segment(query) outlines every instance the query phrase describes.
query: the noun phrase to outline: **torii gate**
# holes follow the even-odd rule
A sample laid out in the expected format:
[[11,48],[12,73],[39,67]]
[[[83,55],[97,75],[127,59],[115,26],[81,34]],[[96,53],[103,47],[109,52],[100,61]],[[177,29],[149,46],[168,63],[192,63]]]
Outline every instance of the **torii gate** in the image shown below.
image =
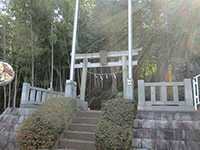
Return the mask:
[[[73,35],[72,46],[71,61],[70,76],[70,80],[66,80],[65,96],[70,97],[76,97],[76,83],[74,80],[74,70],[77,68],[83,68],[82,74],[81,89],[81,100],[85,99],[86,80],[87,74],[87,69],[89,68],[104,67],[111,67],[122,66],[123,70],[123,78],[124,98],[128,99],[133,102],[133,84],[132,67],[133,65],[137,65],[137,61],[132,61],[132,56],[134,56],[138,55],[138,53],[139,49],[135,50],[132,49],[133,46],[132,41],[133,43],[132,36],[132,0],[128,0],[128,51],[122,51],[108,52],[107,57],[109,58],[113,57],[111,58],[121,57],[120,61],[116,62],[113,61],[103,65],[100,62],[96,63],[92,63],[88,62],[88,59],[100,58],[100,53],[79,54],[76,54],[76,50],[77,30],[78,24],[79,4],[79,0],[76,0],[75,14],[74,19],[74,24]],[[83,62],[79,64],[76,64],[76,60],[83,60]],[[127,73],[127,65],[128,67],[128,76]],[[128,60],[127,62],[127,58],[128,56]]]

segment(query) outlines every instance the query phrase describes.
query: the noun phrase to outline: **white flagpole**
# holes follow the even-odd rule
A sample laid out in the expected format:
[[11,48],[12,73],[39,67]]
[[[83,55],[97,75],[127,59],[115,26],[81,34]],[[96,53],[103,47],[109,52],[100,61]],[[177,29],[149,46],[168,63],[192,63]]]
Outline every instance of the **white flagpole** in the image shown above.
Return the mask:
[[128,75],[129,79],[133,80],[132,79],[132,0],[128,0],[128,48],[129,54],[128,58],[129,64],[129,75],[128,73],[129,77]]
[[73,81],[74,79],[74,69],[75,61],[76,47],[77,33],[78,23],[79,7],[79,0],[76,0],[75,14],[74,19],[74,23],[73,36],[72,45],[71,60],[70,75],[70,81]]
[[133,43],[132,27],[133,23],[132,25],[132,0],[128,0],[128,74],[127,89],[126,93],[127,99],[129,99],[131,103],[133,100],[133,77],[132,72],[133,74],[132,69],[132,55],[133,45],[132,41]]

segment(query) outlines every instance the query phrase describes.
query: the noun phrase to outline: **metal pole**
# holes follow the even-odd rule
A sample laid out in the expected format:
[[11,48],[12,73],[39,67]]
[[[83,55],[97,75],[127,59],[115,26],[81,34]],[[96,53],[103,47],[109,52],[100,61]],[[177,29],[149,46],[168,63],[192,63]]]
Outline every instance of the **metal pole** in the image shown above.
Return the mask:
[[129,75],[128,73],[129,77],[128,75],[129,80],[132,80],[132,0],[128,0],[128,49],[129,53],[128,57],[129,67]]
[[74,69],[75,59],[76,47],[77,31],[78,23],[79,7],[79,0],[76,0],[75,14],[74,19],[74,23],[73,36],[72,45],[71,60],[70,76],[70,80],[73,81],[74,79]]
[[133,77],[132,72],[133,74],[132,69],[132,46],[133,48],[132,43],[132,0],[128,0],[128,74],[127,87],[126,91],[125,95],[126,93],[125,97],[131,101],[129,102],[133,102]]

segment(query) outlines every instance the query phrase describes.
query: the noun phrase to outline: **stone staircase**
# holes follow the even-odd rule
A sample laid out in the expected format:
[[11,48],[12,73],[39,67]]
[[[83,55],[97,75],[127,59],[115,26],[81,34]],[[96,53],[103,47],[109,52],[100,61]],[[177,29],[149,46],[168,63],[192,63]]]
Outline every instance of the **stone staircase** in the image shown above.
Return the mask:
[[66,130],[59,140],[57,148],[60,149],[80,150],[95,150],[95,134],[97,122],[101,114],[101,112],[97,111],[81,111],[76,114],[72,121],[72,123],[67,131]]
[[134,119],[133,140],[133,150],[200,150],[200,113],[198,112],[177,112],[157,111],[139,111],[137,114],[135,121]]

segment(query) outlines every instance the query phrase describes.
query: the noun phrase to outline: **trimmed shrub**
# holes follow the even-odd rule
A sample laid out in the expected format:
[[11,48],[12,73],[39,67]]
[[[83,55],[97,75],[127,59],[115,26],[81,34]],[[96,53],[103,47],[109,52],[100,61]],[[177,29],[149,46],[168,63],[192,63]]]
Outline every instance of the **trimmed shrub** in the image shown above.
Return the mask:
[[76,100],[62,97],[60,98],[51,98],[44,104],[39,107],[37,111],[33,113],[30,117],[25,120],[19,128],[17,132],[17,141],[19,145],[20,149],[24,150],[43,149],[49,149],[53,147],[64,129],[68,128],[69,124],[71,123],[72,117],[74,113],[76,110]]
[[134,119],[135,113],[136,108],[134,104],[132,104],[126,100],[122,99],[112,99],[105,103],[103,107],[103,114],[97,125],[96,140],[97,149],[100,150],[128,150],[131,148],[133,119]]

